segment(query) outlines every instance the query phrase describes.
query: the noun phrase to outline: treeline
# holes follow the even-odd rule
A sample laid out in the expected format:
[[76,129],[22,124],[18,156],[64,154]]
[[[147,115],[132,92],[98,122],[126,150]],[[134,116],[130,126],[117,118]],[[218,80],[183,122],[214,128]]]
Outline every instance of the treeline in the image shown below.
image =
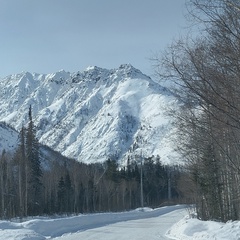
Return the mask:
[[163,58],[157,60],[160,76],[176,83],[174,93],[178,98],[181,106],[178,111],[173,111],[171,115],[175,120],[179,135],[178,142],[179,150],[187,161],[188,168],[196,187],[196,202],[198,217],[205,220],[210,219],[220,221],[240,219],[240,150],[239,146],[240,140],[240,64],[240,5],[239,1],[230,0],[226,1],[218,0],[189,0],[189,11],[196,27],[196,22],[201,30],[201,36],[191,39],[177,41],[167,50]]
[[[133,163],[124,168],[119,169],[115,161],[109,159],[104,163],[86,164],[73,161],[62,165],[55,164],[54,170],[44,172],[44,176],[45,194],[44,192],[45,199],[44,203],[45,209],[45,213],[49,214],[58,213],[79,213],[94,212],[121,211],[133,209],[141,206],[141,188],[140,184],[141,180],[141,166]],[[145,206],[159,206],[164,202],[168,200],[168,177],[169,169],[161,165],[161,163],[154,163],[151,158],[145,160],[142,167],[143,173],[143,194]],[[176,200],[180,197],[180,193],[177,188],[177,179],[179,178],[180,170],[177,166],[171,169],[171,198]],[[55,171],[54,176],[52,171]]]
[[64,157],[58,153],[48,155],[46,148],[40,150],[40,146],[36,136],[36,131],[32,120],[31,107],[29,109],[29,122],[26,128],[23,127],[19,134],[19,145],[13,157],[4,152],[0,157],[0,218],[7,219],[14,217],[22,217],[47,214],[64,214],[115,211],[119,211],[133,209],[141,206],[141,183],[142,181],[143,202],[145,206],[157,207],[169,200],[173,201],[183,197],[183,192],[179,184],[179,180],[183,175],[183,171],[178,167],[163,166],[160,161],[160,158],[151,157],[142,159],[142,165],[133,160],[128,160],[127,166],[120,168],[115,161],[108,159],[105,163],[86,164],[70,159]]

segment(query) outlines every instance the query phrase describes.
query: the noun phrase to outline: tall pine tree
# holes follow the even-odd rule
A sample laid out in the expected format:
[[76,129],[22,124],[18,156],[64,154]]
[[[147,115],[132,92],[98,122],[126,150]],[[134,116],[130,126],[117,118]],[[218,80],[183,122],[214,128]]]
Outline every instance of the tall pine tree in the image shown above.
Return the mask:
[[23,126],[19,134],[19,142],[18,147],[15,153],[14,158],[14,165],[16,166],[17,176],[16,174],[17,179],[16,183],[18,190],[18,201],[19,205],[17,209],[17,213],[20,217],[24,217],[22,216],[26,215],[26,189],[27,186],[26,181],[27,177],[26,176],[27,172],[26,171],[26,157],[25,150],[26,152],[25,145],[25,140],[26,142],[25,133],[26,130]]
[[29,110],[29,121],[26,133],[26,152],[28,171],[28,181],[27,179],[28,185],[28,192],[27,196],[28,200],[28,204],[29,214],[34,215],[41,213],[40,208],[42,192],[42,184],[41,180],[42,176],[42,172],[39,154],[39,143],[36,137],[36,131],[32,118],[32,109],[30,105]]

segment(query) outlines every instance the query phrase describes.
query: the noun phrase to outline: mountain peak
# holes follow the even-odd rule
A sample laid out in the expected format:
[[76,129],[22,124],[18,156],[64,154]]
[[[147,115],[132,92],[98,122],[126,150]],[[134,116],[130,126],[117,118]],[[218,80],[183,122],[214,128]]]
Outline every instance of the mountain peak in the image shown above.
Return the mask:
[[121,64],[117,70],[117,71],[121,72],[128,77],[137,78],[145,78],[150,79],[150,77],[144,74],[138,69],[134,67],[130,64]]
[[132,66],[132,65],[128,63],[129,64],[122,64],[119,66],[119,70],[120,69],[132,70],[130,69],[134,70],[138,70]]
[[54,73],[48,74],[46,75],[46,79],[48,79],[48,81],[54,82],[60,84],[66,83],[66,82],[70,77],[71,74],[70,73],[65,71],[66,70],[61,70],[59,71]]
[[97,71],[102,70],[102,68],[95,66],[88,66],[85,71],[88,71],[86,72],[91,71]]

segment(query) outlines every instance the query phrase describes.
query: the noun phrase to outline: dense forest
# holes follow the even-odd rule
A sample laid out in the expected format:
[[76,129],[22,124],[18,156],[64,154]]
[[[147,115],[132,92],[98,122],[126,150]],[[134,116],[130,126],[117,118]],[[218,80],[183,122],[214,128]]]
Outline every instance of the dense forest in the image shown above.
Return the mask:
[[142,158],[142,164],[129,157],[126,167],[120,167],[115,160],[108,159],[103,163],[86,164],[64,157],[58,153],[51,154],[51,160],[46,162],[38,141],[36,137],[36,130],[32,119],[31,106],[29,107],[29,122],[27,127],[22,127],[19,136],[19,142],[18,147],[13,156],[8,154],[3,151],[0,157],[0,217],[3,219],[39,215],[66,214],[73,214],[94,212],[117,211],[128,210],[143,206],[149,206],[156,207],[164,204],[182,200],[184,199],[184,194],[180,183],[180,179],[184,179],[184,172],[179,166],[162,166],[159,156],[155,157]]

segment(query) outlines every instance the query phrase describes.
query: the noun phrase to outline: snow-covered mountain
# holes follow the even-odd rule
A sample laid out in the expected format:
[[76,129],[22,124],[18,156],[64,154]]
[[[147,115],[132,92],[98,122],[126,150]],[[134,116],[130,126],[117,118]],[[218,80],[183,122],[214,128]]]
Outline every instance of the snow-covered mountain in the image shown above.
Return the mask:
[[[175,161],[172,144],[169,139],[172,133],[172,127],[164,113],[167,107],[174,104],[174,100],[167,90],[127,63],[116,69],[109,70],[96,67],[89,67],[84,72],[70,73],[63,70],[52,74],[40,74],[25,72],[9,76],[0,80],[0,121],[9,124],[18,130],[28,121],[28,109],[31,104],[33,120],[37,128],[37,135],[40,142],[69,157],[85,162],[101,162],[110,158],[123,161],[130,155],[134,156],[141,149],[143,156],[159,155],[164,163]],[[2,142],[3,135],[0,137],[0,149],[6,146]]]

